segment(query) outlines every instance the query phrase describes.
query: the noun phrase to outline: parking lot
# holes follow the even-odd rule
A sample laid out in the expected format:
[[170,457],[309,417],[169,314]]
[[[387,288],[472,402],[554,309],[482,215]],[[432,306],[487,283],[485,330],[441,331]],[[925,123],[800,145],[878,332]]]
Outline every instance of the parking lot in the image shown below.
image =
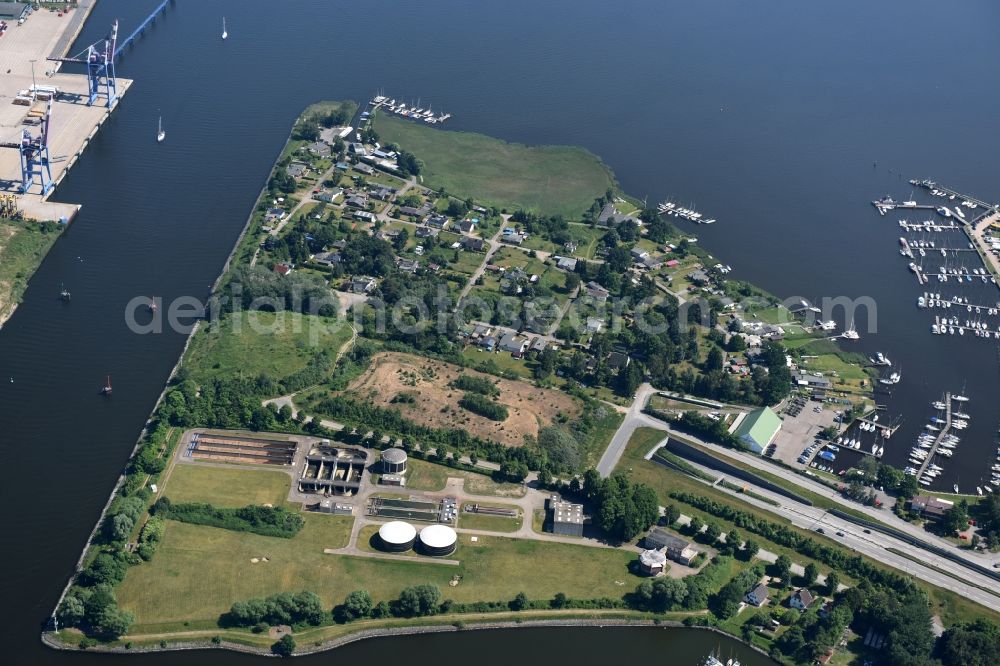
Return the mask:
[[804,450],[813,443],[817,435],[825,428],[835,424],[836,411],[825,404],[801,397],[791,398],[780,413],[783,423],[770,448],[774,451],[769,456],[791,466],[801,468],[807,465],[797,462]]

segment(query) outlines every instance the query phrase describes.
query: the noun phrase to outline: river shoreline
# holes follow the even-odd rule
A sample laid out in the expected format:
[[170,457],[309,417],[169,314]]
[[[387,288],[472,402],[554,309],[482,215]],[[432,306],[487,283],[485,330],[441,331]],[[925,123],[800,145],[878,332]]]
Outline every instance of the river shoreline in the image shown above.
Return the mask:
[[[294,656],[306,656],[332,651],[350,644],[369,639],[473,631],[505,630],[523,628],[566,627],[629,627],[703,630],[715,633],[736,641],[747,649],[769,658],[766,652],[716,627],[706,626],[689,626],[680,621],[613,617],[601,618],[568,618],[516,619],[465,623],[460,615],[438,617],[439,622],[434,624],[362,629],[320,643],[297,647]],[[105,653],[130,654],[217,649],[259,656],[275,656],[269,648],[252,646],[224,640],[216,644],[209,639],[204,642],[167,642],[165,646],[159,645],[133,647],[128,649],[120,645],[112,647],[96,646],[89,650]],[[43,644],[53,649],[65,651],[77,651],[78,647],[68,645],[57,640],[50,634],[44,632],[41,637]]]

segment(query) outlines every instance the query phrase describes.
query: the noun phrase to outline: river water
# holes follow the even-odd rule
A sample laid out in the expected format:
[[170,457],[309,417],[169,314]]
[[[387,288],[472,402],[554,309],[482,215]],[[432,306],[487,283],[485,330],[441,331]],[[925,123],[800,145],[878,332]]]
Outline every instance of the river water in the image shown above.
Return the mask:
[[[450,128],[474,130],[516,141],[581,144],[613,167],[626,191],[654,202],[673,196],[682,203],[694,202],[719,224],[689,229],[740,276],[785,297],[871,296],[878,303],[877,334],[867,334],[865,317],[858,318],[861,352],[883,351],[902,364],[904,380],[887,404],[906,419],[886,458],[900,463],[931,402],[946,390],[967,390],[973,422],[943,482],[976,483],[994,447],[998,358],[993,342],[930,336],[928,315],[913,306],[919,289],[897,253],[895,218],[876,216],[868,201],[884,193],[907,199],[909,177],[929,177],[988,200],[1000,199],[993,160],[1000,148],[995,126],[1000,47],[993,35],[1000,8],[987,0],[974,0],[946,9],[928,0],[850,1],[813,7],[791,0],[757,3],[722,0],[686,4],[636,0],[469,3],[452,0],[355,4],[307,0],[281,6],[254,0],[176,3],[121,61],[118,72],[137,81],[56,194],[58,200],[83,203],[83,210],[32,279],[24,303],[0,333],[0,433],[6,461],[0,470],[0,515],[9,535],[0,551],[0,625],[11,664],[62,662],[71,658],[42,650],[36,638],[184,342],[180,334],[133,336],[124,325],[124,305],[134,296],[203,296],[217,276],[296,114],[318,99],[367,99],[378,89],[452,113]],[[497,656],[512,639],[543,655],[580,649],[578,663],[608,663],[626,649],[630,657],[659,657],[679,643],[694,645],[685,664],[704,652],[703,633],[570,629],[384,640],[354,645],[347,652],[404,649]],[[102,0],[83,31],[78,46],[100,37],[115,17],[127,34],[155,2]],[[247,657],[184,655],[185,663],[234,663]],[[101,401],[95,393],[108,373],[114,379],[114,399]],[[157,115],[162,114],[168,139],[159,146],[154,141]],[[57,301],[60,282],[73,291],[72,304]],[[220,41],[221,15],[227,16],[229,40]],[[181,658],[166,656],[142,660],[170,664]]]

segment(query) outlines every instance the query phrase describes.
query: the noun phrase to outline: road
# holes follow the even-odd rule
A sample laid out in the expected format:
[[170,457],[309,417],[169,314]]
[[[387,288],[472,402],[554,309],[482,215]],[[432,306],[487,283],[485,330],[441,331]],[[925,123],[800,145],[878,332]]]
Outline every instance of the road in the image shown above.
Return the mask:
[[[821,528],[829,534],[844,533],[838,539],[843,545],[876,561],[886,564],[933,585],[960,592],[964,596],[992,609],[1000,610],[1000,597],[985,590],[1000,590],[996,581],[976,571],[963,567],[952,561],[881,532],[864,533],[864,529],[849,521],[837,518],[821,508],[801,504],[762,488],[755,488],[755,493],[778,502],[777,506],[727,489],[719,485],[718,489],[733,495],[742,503],[748,503],[787,519],[797,526],[807,529]],[[684,438],[691,440],[719,455],[746,463],[827,498],[844,508],[864,513],[873,519],[892,526],[916,538],[948,548],[964,560],[988,567],[999,558],[995,555],[985,556],[960,550],[953,545],[897,517],[891,512],[861,505],[844,498],[835,490],[784,468],[768,464],[757,457],[700,440],[685,434]],[[665,423],[642,413],[647,400],[655,390],[645,383],[637,392],[636,397],[597,466],[598,472],[605,478],[613,472],[635,428],[646,426],[670,432]],[[916,557],[920,563],[887,550],[892,548]],[[961,571],[962,581],[944,573]],[[741,486],[748,485],[746,481],[733,479]],[[705,469],[718,477],[718,471]]]
[[[1000,611],[1000,587],[995,580],[977,572],[963,568],[959,570],[956,564],[950,560],[918,549],[911,544],[881,532],[865,533],[864,528],[829,514],[825,509],[797,503],[781,495],[748,483],[741,479],[731,478],[731,482],[741,487],[749,486],[755,494],[777,502],[777,506],[747,494],[729,489],[717,481],[714,486],[717,490],[733,496],[740,502],[752,505],[786,518],[795,526],[810,530],[823,529],[826,534],[851,550],[893,567],[919,579],[945,589],[952,590],[988,608]],[[690,461],[686,462],[717,477],[719,472]],[[920,563],[887,550],[889,547],[920,559]],[[944,573],[946,571],[961,575],[961,580]],[[995,590],[997,594],[981,589]]]
[[645,383],[640,386],[632,403],[625,415],[624,419],[601,458],[596,468],[602,477],[608,477],[613,472],[621,457],[635,429],[644,426],[651,427],[666,431],[665,424],[646,415],[642,411],[648,399],[656,391],[649,383]]

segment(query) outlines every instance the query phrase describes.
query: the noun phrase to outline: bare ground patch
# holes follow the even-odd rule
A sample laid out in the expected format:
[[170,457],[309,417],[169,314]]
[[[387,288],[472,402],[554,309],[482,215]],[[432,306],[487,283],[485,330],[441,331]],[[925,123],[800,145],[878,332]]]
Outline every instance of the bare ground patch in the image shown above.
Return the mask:
[[[356,399],[370,401],[373,405],[397,410],[405,417],[422,425],[439,428],[458,428],[480,437],[492,439],[509,446],[522,446],[526,435],[537,436],[540,427],[550,424],[561,414],[571,419],[581,414],[581,407],[575,399],[556,390],[538,388],[526,382],[502,379],[444,362],[395,352],[377,354],[367,371],[355,380],[345,393]],[[497,422],[470,412],[457,405],[464,392],[448,385],[463,374],[487,378],[499,388],[498,401],[507,407],[509,414],[503,422]]]

